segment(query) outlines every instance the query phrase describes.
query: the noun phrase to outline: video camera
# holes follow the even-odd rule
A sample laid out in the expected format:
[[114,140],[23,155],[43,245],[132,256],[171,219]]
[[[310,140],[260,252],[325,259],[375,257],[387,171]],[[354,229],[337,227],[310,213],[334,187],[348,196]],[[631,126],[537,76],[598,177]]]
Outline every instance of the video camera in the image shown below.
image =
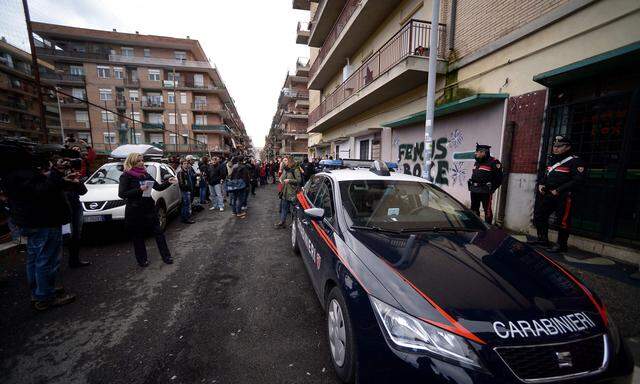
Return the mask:
[[57,164],[67,170],[72,171],[79,170],[82,165],[82,160],[80,152],[70,149],[58,144],[40,144],[26,139],[18,138],[4,138],[0,140],[0,176],[9,172],[24,169],[36,169],[42,171],[47,171],[50,167],[52,161],[59,160]]

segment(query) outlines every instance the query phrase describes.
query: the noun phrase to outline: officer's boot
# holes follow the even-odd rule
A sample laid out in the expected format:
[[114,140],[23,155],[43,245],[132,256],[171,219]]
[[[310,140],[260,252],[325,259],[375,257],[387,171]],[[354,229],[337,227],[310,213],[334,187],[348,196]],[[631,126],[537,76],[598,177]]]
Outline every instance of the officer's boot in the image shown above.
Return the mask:
[[538,227],[537,230],[537,239],[528,242],[529,244],[534,245],[545,247],[548,247],[550,244],[548,237],[548,228],[546,227]]
[[567,244],[569,235],[568,231],[560,229],[558,233],[558,240],[556,244],[547,251],[554,253],[558,253],[567,252],[568,248]]

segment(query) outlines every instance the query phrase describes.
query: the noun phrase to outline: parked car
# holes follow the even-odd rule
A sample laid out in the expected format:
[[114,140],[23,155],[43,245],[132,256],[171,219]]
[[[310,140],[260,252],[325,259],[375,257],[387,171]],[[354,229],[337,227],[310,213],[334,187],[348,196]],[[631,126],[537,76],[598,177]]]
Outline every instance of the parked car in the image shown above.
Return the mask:
[[[175,176],[175,172],[169,165],[159,161],[161,152],[157,154],[158,149],[152,146],[140,145],[126,145],[118,148],[112,152],[112,157],[115,157],[117,161],[107,163],[103,165],[91,175],[85,183],[88,191],[85,195],[81,196],[81,201],[83,208],[84,224],[91,223],[118,221],[124,220],[125,212],[125,201],[118,197],[119,178],[123,171],[123,160],[129,153],[134,152],[142,153],[146,160],[144,164],[149,174],[159,182]],[[177,211],[181,203],[181,195],[178,185],[172,185],[164,191],[153,190],[151,194],[157,205],[161,229],[166,227],[168,216]]]
[[338,377],[345,382],[448,383],[478,383],[489,384],[562,382],[577,383],[630,383],[634,365],[629,350],[599,297],[575,277],[547,255],[517,240],[501,229],[488,225],[442,189],[418,177],[388,171],[381,162],[369,170],[335,169],[315,174],[298,194],[291,231],[291,245],[295,253],[300,254],[320,303],[327,312],[326,323],[331,360]]

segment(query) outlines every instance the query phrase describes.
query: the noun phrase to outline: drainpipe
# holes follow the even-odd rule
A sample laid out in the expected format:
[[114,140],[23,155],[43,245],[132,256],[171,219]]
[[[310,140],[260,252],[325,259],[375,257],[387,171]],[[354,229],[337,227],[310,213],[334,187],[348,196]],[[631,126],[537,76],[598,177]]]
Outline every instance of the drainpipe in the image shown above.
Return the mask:
[[511,171],[513,142],[515,134],[516,124],[514,121],[510,121],[506,124],[504,144],[502,155],[503,179],[500,189],[497,209],[498,213],[495,224],[499,227],[504,227],[504,223],[508,188],[509,178]]
[[450,17],[447,24],[447,47],[450,52],[454,49],[454,43],[456,24],[457,4],[457,0],[451,0]]

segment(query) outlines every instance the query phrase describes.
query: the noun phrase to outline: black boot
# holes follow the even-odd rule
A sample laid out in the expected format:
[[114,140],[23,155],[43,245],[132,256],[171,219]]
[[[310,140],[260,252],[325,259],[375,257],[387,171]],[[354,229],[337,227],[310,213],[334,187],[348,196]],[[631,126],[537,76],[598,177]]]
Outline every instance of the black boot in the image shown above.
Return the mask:
[[568,240],[569,234],[567,231],[563,230],[559,230],[558,235],[558,240],[556,244],[552,247],[548,249],[548,252],[555,253],[560,253],[567,252],[568,250]]
[[537,238],[538,239],[529,241],[526,243],[533,245],[545,247],[551,246],[548,238],[548,229],[546,228],[537,228]]

